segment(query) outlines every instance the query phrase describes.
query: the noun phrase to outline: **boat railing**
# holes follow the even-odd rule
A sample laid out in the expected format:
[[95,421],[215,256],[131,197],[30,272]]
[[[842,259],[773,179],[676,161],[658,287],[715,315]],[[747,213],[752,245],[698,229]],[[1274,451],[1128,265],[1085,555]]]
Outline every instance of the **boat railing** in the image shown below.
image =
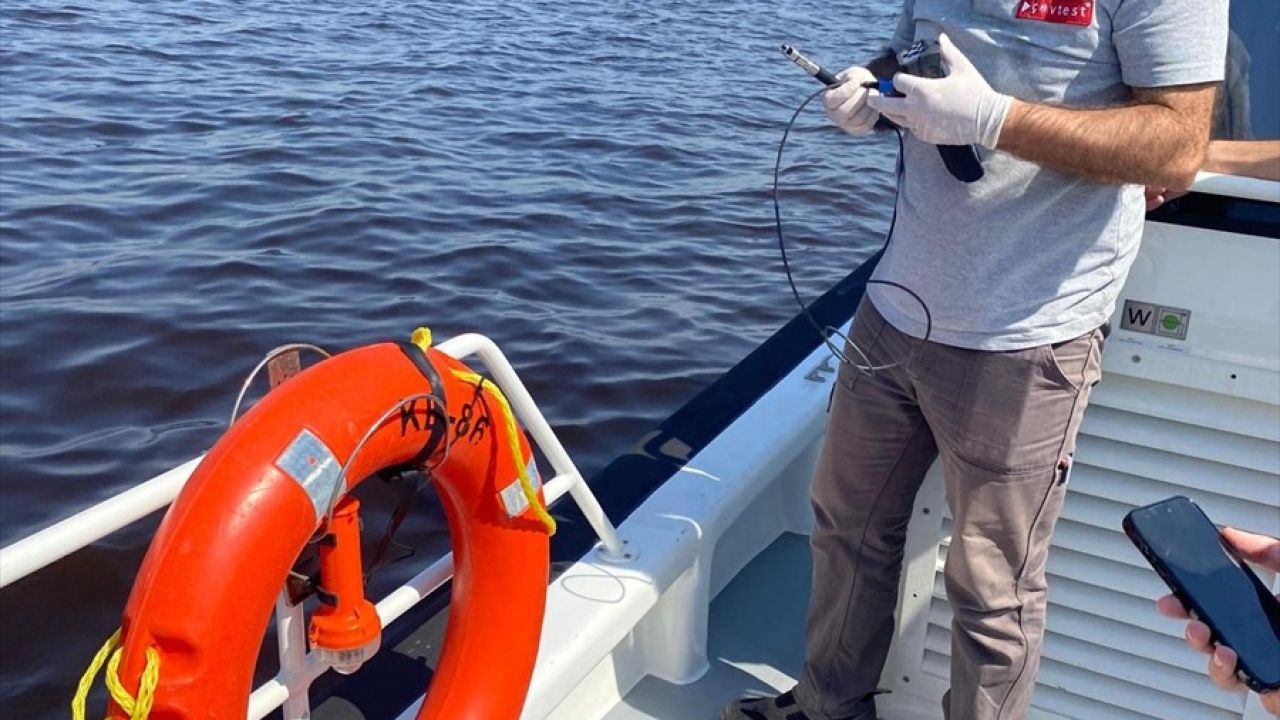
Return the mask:
[[[198,457],[155,477],[0,550],[0,589],[170,505],[202,459]],[[515,415],[554,470],[554,475],[543,487],[548,506],[567,494],[572,497],[602,543],[599,551],[608,561],[623,562],[628,554],[616,530],[506,356],[490,338],[477,334],[463,334],[435,346],[442,352],[456,358],[477,357],[507,398]],[[280,673],[252,692],[246,717],[257,720],[282,707],[285,719],[298,720],[310,718],[309,686],[331,667],[308,650],[304,606],[290,602],[288,593],[282,589],[275,608]],[[384,629],[453,577],[452,553],[447,553],[375,604]]]
[[1280,184],[1275,181],[1242,176],[1200,171],[1190,189],[1201,193],[1269,202],[1280,200]]

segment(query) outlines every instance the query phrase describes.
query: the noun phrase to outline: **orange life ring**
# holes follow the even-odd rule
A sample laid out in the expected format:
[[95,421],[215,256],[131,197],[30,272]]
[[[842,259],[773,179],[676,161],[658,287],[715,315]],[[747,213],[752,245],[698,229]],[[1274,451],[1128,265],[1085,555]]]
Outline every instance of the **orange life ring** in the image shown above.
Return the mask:
[[[202,461],[165,516],[143,562],[124,612],[119,676],[126,690],[136,694],[149,647],[159,651],[161,670],[151,713],[153,719],[223,718],[241,720],[246,713],[256,658],[275,602],[296,559],[322,525],[330,502],[323,479],[336,486],[337,462],[350,462],[341,495],[378,470],[414,462],[438,462],[432,473],[448,518],[454,558],[452,601],[442,655],[419,717],[437,720],[515,720],[523,708],[539,644],[549,569],[548,531],[529,503],[513,501],[512,487],[522,468],[533,470],[531,449],[522,432],[517,431],[520,457],[512,457],[509,431],[489,390],[461,362],[435,350],[388,342],[357,348],[318,363],[273,390],[229,429]],[[445,402],[448,420],[428,399],[403,401],[429,391]],[[399,411],[377,426],[378,419],[400,401]],[[112,702],[109,718],[128,717]],[[355,458],[350,457],[364,437],[368,439]]]

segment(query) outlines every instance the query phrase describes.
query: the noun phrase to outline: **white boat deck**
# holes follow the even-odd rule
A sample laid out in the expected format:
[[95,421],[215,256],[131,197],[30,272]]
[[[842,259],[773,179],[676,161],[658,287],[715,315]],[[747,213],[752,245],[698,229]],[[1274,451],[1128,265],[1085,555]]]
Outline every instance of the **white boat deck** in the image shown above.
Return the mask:
[[791,688],[803,665],[805,615],[809,596],[809,538],[787,532],[743,569],[712,603],[709,632],[709,671],[698,681],[688,685],[675,685],[650,676],[642,680],[605,719],[610,720],[713,720],[719,717],[719,709],[728,701],[740,696],[772,694]]
[[[809,597],[810,550],[808,537],[787,532],[746,566],[711,604],[709,636],[710,670],[694,684],[678,685],[647,676],[606,716],[605,720],[718,720],[721,707],[737,697],[771,695],[792,688],[803,666],[805,618]],[[921,708],[899,709],[893,714],[880,713],[887,720],[911,720],[940,717],[941,710],[920,702]]]

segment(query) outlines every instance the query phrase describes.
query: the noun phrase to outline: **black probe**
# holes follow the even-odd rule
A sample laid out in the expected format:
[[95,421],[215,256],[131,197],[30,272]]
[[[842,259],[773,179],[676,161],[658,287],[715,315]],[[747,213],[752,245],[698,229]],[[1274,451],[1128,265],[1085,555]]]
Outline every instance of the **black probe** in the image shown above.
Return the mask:
[[781,50],[784,55],[803,70],[827,86],[835,88],[841,82],[832,74],[808,58],[795,48],[786,44],[781,44]]
[[[790,45],[782,44],[781,49],[785,56],[809,74],[827,86],[833,88],[841,84],[838,78],[796,49]],[[895,90],[891,80],[875,80],[861,83],[861,87],[869,89],[876,89],[883,95],[897,97],[903,96]]]

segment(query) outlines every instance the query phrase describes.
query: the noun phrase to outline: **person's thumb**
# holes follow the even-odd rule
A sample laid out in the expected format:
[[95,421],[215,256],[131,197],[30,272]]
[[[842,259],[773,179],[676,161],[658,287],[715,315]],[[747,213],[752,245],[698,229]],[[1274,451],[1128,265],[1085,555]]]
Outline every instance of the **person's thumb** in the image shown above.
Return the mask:
[[1260,565],[1274,571],[1280,571],[1280,540],[1261,535],[1242,531],[1229,527],[1224,527],[1221,532],[1224,539],[1239,552],[1240,556],[1249,561]]
[[894,90],[905,95],[910,95],[912,91],[925,85],[931,81],[930,79],[908,74],[903,72],[900,72],[894,75],[893,82]]
[[905,104],[905,98],[890,97],[872,93],[867,97],[866,106],[880,113],[900,126],[906,127],[910,125],[907,121],[907,110]]
[[980,75],[976,69],[969,60],[952,42],[947,34],[943,33],[939,35],[938,41],[942,58],[946,63],[949,75]]

